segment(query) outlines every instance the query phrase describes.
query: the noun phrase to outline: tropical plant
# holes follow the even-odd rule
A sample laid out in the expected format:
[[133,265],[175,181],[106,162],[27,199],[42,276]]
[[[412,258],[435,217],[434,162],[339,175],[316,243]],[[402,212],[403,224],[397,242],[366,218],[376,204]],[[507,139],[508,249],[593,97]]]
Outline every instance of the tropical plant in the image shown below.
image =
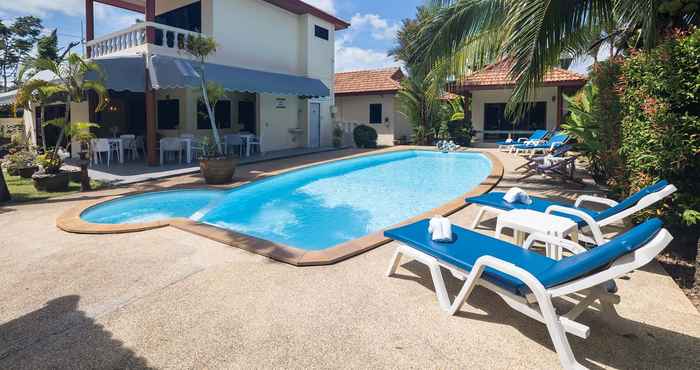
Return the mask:
[[576,140],[577,149],[588,159],[589,169],[596,182],[607,185],[617,193],[624,189],[625,185],[622,162],[619,153],[621,143],[620,132],[621,110],[617,88],[617,82],[620,75],[620,65],[618,61],[606,61],[594,65],[588,84],[573,97],[564,96],[570,114],[562,126],[563,130]]
[[18,81],[21,87],[17,93],[15,102],[16,106],[24,109],[29,112],[33,112],[33,106],[39,106],[40,111],[41,133],[41,144],[44,152],[48,151],[45,136],[45,106],[52,101],[57,100],[47,95],[50,91],[50,82],[40,79],[29,79],[24,76],[29,73],[28,65],[23,65],[18,73]]
[[34,45],[39,37],[43,28],[40,19],[34,16],[22,16],[15,19],[13,23],[7,25],[0,19],[0,77],[3,81],[2,86],[2,91],[8,90],[8,82],[12,80],[13,82],[20,65],[31,58],[30,54]]
[[434,9],[428,20],[424,21],[420,31],[411,46],[409,65],[419,64],[444,76],[447,69],[453,75],[462,76],[489,63],[504,59],[511,61],[510,74],[516,82],[508,109],[510,114],[524,115],[528,107],[526,103],[549,69],[559,65],[562,57],[574,58],[587,55],[592,47],[601,43],[594,37],[606,34],[600,30],[613,29],[612,34],[638,35],[633,40],[633,46],[651,48],[655,45],[662,31],[679,26],[683,27],[698,22],[698,7],[683,7],[681,12],[661,13],[656,1],[620,0],[514,0],[510,1],[494,0],[433,0]]
[[414,142],[419,145],[425,145],[429,144],[431,134],[440,123],[441,106],[441,102],[431,90],[429,90],[430,82],[418,76],[410,76],[401,81],[401,87],[397,95],[398,101],[398,111],[405,116],[412,125],[414,133]]
[[378,135],[375,129],[366,125],[360,125],[355,127],[353,131],[353,136],[356,146],[360,148],[376,148]]
[[199,75],[200,79],[202,95],[202,100],[206,107],[212,131],[213,137],[217,151],[214,156],[223,156],[224,151],[221,141],[221,137],[215,119],[215,113],[212,107],[216,105],[211,103],[216,96],[209,96],[209,92],[223,93],[223,89],[219,86],[208,83],[206,79],[206,61],[212,54],[216,52],[217,46],[216,41],[211,37],[200,35],[188,35],[185,51],[197,60],[197,66],[195,67]]
[[[624,159],[625,175],[629,183],[628,192],[632,192],[659,179],[666,179],[678,188],[671,203],[662,209],[662,214],[670,224],[682,224],[690,225],[697,222],[697,216],[700,211],[700,118],[700,51],[700,29],[690,33],[680,32],[653,50],[635,53],[622,64],[622,76],[619,88],[623,112],[621,153]],[[696,239],[698,228],[689,228],[695,230]]]
[[332,143],[335,148],[339,148],[342,146],[343,140],[343,136],[344,132],[342,128],[338,125],[335,125],[332,132]]

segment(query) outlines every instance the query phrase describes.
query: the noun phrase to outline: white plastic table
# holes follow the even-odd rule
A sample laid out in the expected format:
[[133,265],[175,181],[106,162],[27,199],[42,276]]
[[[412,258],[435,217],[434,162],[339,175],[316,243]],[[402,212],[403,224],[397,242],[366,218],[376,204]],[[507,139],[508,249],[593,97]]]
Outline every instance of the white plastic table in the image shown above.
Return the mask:
[[[504,228],[512,229],[514,233],[515,243],[522,246],[524,242],[524,234],[541,233],[561,238],[570,236],[574,242],[578,242],[578,225],[573,221],[567,218],[530,210],[513,210],[499,214],[497,221],[495,236],[499,240]],[[560,247],[556,247],[546,244],[545,249],[548,257],[558,260],[562,258],[562,251]]]
[[120,164],[124,164],[124,139],[118,138],[109,138],[107,139],[110,145],[110,149],[111,151],[112,144],[116,144],[118,147],[118,159]]

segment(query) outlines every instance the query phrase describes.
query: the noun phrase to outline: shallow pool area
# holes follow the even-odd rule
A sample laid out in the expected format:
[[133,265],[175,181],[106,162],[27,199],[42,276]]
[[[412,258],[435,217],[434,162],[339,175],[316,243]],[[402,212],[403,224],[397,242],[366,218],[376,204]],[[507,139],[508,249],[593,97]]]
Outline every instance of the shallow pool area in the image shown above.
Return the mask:
[[383,229],[436,208],[470,191],[487,178],[492,168],[492,162],[480,153],[444,153],[416,150],[406,150],[336,161],[296,170],[229,190],[180,190],[145,194],[120,198],[88,208],[79,216],[86,222],[98,224],[131,224],[177,218],[184,218],[281,244],[309,251],[323,250]]

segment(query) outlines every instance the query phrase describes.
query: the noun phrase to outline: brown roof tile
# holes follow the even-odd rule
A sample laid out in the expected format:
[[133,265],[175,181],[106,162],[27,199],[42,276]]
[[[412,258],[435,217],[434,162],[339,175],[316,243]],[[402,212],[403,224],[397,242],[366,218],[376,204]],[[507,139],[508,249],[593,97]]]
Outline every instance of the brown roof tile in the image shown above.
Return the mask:
[[[514,80],[508,75],[511,67],[511,63],[507,61],[503,61],[488,66],[481,70],[467,76],[461,81],[457,85],[463,89],[471,87],[506,86],[515,85]],[[544,75],[543,83],[547,85],[554,85],[576,83],[584,84],[587,80],[585,76],[560,68],[553,68]]]
[[358,94],[395,92],[399,90],[400,86],[400,82],[404,76],[400,68],[396,67],[394,68],[337,73],[335,76],[335,93],[347,95]]

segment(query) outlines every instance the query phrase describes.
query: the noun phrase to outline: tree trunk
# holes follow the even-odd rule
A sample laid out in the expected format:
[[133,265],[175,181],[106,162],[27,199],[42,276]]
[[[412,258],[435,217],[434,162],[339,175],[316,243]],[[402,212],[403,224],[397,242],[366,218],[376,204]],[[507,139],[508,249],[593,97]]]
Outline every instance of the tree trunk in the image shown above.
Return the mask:
[[44,151],[45,154],[47,150],[46,144],[45,131],[44,123],[45,117],[45,105],[42,104],[40,114],[40,130],[42,138],[42,147]]
[[65,132],[65,127],[70,124],[70,104],[71,100],[70,99],[66,101],[65,120],[65,121],[60,130],[58,138],[55,146],[53,152],[54,157],[57,156],[59,147],[63,139]]
[[700,289],[700,237],[699,237],[696,242],[697,251],[696,256],[695,264],[694,285],[696,288]]
[[6,202],[11,200],[11,195],[7,186],[4,176],[3,172],[0,168],[0,203]]
[[[206,87],[206,83],[203,72],[202,73],[201,83],[202,85],[203,99],[206,106],[212,129],[213,136],[216,143],[217,150],[219,154],[223,154],[223,149],[221,143],[220,136],[215,121],[215,116],[210,104],[208,97],[207,89]],[[202,66],[202,72],[204,69]]]

